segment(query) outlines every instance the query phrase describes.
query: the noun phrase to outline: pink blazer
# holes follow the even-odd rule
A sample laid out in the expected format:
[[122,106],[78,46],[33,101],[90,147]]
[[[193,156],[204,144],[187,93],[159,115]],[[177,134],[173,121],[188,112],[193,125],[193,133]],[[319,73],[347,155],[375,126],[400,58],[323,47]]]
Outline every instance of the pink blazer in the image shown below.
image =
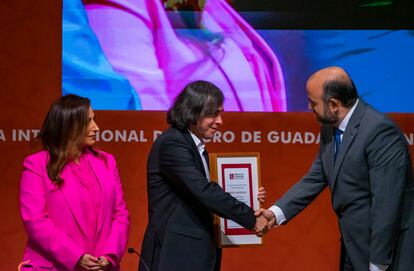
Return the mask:
[[75,177],[69,167],[64,167],[61,173],[64,183],[60,186],[55,185],[47,176],[46,165],[49,157],[47,151],[41,151],[27,157],[23,164],[24,168],[21,179],[20,194],[20,207],[22,219],[28,235],[28,239],[24,253],[23,261],[30,260],[30,264],[37,268],[36,270],[75,270],[76,263],[85,252],[98,256],[113,254],[117,258],[115,270],[119,270],[119,263],[124,252],[127,244],[130,223],[127,209],[115,160],[112,155],[99,151],[102,157],[97,157],[89,152],[85,154],[100,184],[102,192],[102,204],[98,218],[97,233],[95,251],[84,251],[86,241],[85,222],[82,215],[82,207],[77,197],[77,183],[72,181]]

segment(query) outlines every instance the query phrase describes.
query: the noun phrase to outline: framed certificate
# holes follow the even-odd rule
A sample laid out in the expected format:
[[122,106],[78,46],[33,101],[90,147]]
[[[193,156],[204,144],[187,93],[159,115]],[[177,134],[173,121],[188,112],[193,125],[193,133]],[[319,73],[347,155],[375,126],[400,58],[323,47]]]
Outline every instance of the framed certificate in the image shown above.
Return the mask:
[[[210,180],[217,182],[224,190],[240,201],[241,201],[255,210],[261,207],[257,198],[258,190],[260,186],[260,157],[259,153],[213,153],[209,155],[210,167]],[[256,236],[255,234],[233,221],[216,216],[215,219],[215,224],[218,246],[223,247],[253,246],[262,245],[262,238]]]

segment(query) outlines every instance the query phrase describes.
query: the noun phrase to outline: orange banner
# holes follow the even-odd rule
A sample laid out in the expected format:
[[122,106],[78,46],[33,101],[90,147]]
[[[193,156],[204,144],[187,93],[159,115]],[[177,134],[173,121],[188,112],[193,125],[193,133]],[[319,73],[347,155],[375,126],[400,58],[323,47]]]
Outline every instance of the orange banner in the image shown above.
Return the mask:
[[[221,130],[207,146],[209,152],[259,152],[261,156],[261,181],[268,193],[268,199],[264,207],[268,207],[292,185],[306,173],[318,149],[319,135],[319,127],[312,113],[224,113],[224,124]],[[223,270],[272,270],[275,265],[281,270],[333,270],[337,268],[339,259],[339,236],[336,218],[331,208],[329,192],[325,191],[313,204],[286,226],[281,226],[264,237],[264,247],[229,249],[224,249],[223,262]],[[132,223],[129,245],[139,250],[147,221],[146,172],[146,157],[154,140],[166,127],[165,112],[156,112],[96,111],[96,117],[101,130],[97,147],[115,155],[123,182],[123,187],[131,217]],[[44,110],[30,113],[37,116],[38,121],[34,124],[29,120],[21,120],[0,128],[0,142],[4,155],[0,158],[5,186],[1,191],[2,207],[6,218],[0,227],[1,239],[1,247],[9,248],[2,253],[1,270],[12,270],[16,268],[21,256],[26,237],[19,215],[18,204],[18,185],[22,161],[26,155],[38,149],[36,144],[31,143],[38,131]],[[414,152],[414,116],[407,114],[393,114],[392,116],[401,126],[411,147]],[[123,270],[136,270],[138,260],[135,255],[125,254],[122,264]],[[15,108],[13,114],[20,115],[21,111]],[[261,261],[266,258],[272,260]]]

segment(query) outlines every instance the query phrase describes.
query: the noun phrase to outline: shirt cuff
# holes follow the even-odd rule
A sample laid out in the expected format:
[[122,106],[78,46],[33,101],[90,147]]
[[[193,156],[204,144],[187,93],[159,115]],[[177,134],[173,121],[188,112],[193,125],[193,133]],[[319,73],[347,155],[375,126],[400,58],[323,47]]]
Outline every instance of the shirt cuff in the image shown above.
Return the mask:
[[282,209],[275,205],[272,205],[268,210],[272,212],[274,215],[276,219],[276,226],[278,226],[285,222],[286,220],[285,214],[283,213]]
[[388,265],[383,265],[370,263],[369,268],[370,271],[384,271],[388,269]]

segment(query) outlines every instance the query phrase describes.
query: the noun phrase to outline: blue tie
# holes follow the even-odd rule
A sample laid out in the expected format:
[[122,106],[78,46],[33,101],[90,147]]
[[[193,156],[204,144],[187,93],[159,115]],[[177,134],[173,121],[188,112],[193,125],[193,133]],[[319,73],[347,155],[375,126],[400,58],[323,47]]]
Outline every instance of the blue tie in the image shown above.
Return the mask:
[[338,128],[335,128],[334,132],[335,142],[335,147],[334,160],[336,160],[337,153],[339,152],[339,148],[341,143],[341,136],[343,133],[344,132],[340,129]]

